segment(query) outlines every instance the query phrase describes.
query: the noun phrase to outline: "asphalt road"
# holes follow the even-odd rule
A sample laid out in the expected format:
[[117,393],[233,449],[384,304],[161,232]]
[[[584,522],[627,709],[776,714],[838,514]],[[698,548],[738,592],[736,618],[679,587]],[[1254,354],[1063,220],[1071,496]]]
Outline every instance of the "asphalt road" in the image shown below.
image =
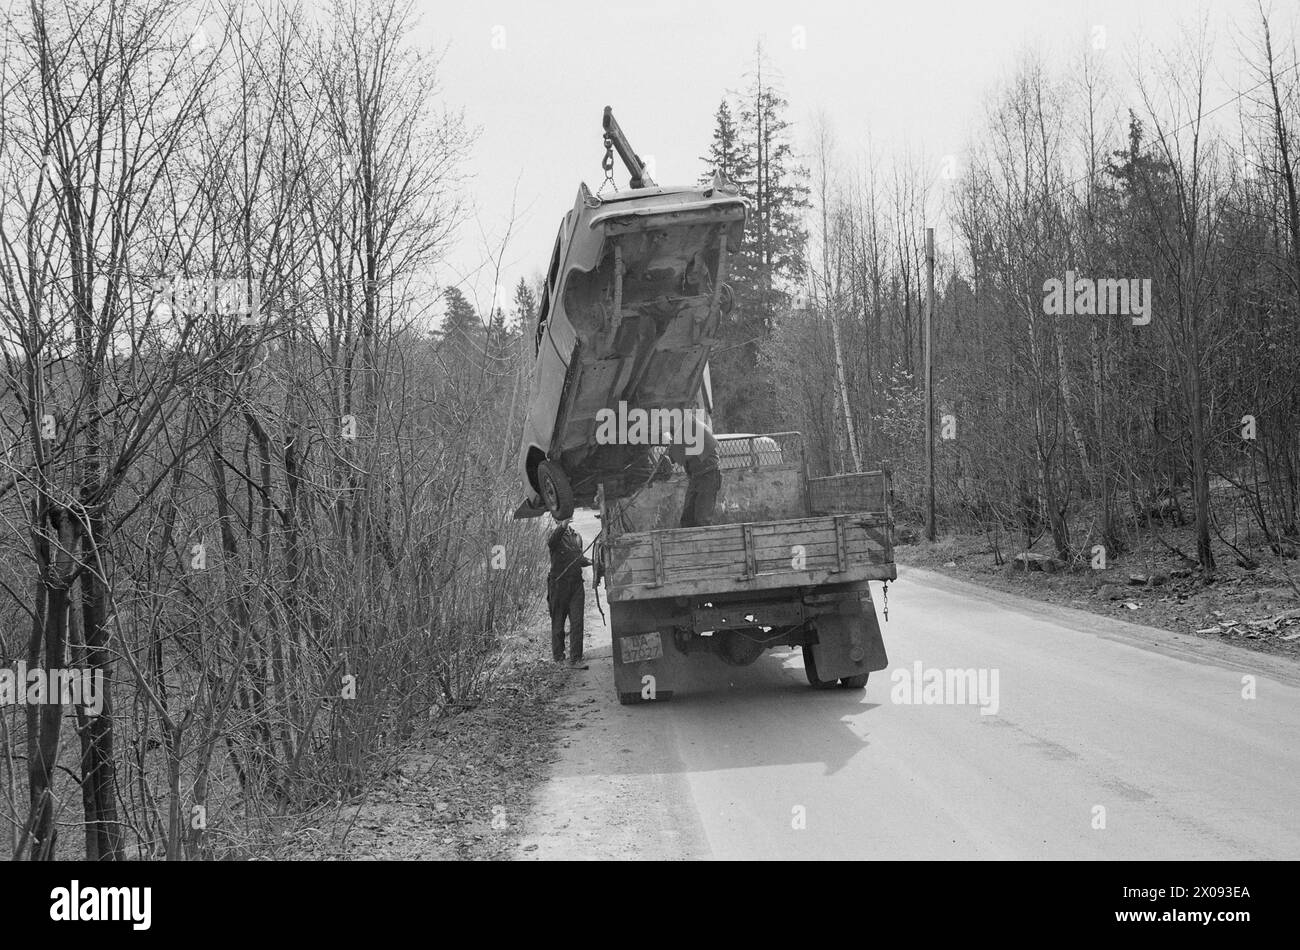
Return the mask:
[[[563,699],[573,717],[551,777],[538,792],[516,855],[524,859],[1014,858],[1139,859],[1300,859],[1300,665],[1249,651],[1018,598],[922,571],[903,568],[889,592],[890,618],[883,630],[891,668],[872,675],[865,692],[807,688],[799,651],[770,652],[750,667],[733,668],[702,655],[697,678],[664,703],[622,708],[614,694],[609,635],[588,595],[590,670],[576,673]],[[906,704],[893,677],[914,673],[919,662],[923,671],[957,669],[997,671],[996,705],[953,702]],[[574,523],[589,542],[598,523],[580,514]]]

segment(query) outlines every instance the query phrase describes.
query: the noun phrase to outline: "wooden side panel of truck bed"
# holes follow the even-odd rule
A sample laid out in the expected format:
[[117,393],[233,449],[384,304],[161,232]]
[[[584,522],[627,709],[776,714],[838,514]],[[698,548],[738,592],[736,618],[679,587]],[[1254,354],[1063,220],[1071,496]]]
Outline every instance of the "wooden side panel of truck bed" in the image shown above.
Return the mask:
[[624,535],[610,541],[607,586],[610,601],[746,592],[896,578],[886,512],[818,516],[778,521],[655,530]]

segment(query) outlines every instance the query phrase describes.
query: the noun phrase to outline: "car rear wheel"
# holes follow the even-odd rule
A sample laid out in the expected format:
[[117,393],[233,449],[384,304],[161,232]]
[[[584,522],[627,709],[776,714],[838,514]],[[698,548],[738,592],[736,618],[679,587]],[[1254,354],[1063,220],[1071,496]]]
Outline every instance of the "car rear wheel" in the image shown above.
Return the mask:
[[548,509],[557,520],[569,519],[574,513],[574,499],[572,487],[566,475],[559,465],[548,460],[540,463],[537,470],[537,475],[541,496]]

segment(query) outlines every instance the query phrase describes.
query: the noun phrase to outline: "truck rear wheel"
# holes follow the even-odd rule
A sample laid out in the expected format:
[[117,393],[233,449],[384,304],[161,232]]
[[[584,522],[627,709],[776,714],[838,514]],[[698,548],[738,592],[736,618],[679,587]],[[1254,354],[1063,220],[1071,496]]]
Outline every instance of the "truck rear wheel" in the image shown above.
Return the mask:
[[558,520],[570,519],[574,511],[574,499],[572,487],[562,468],[555,462],[547,460],[538,464],[537,477],[542,498],[551,514]]
[[837,685],[837,679],[823,680],[818,677],[815,660],[810,646],[804,644],[802,648],[806,678],[810,686],[817,689],[831,689]]
[[840,688],[851,689],[863,689],[867,685],[869,673],[864,673],[840,678],[839,682]]

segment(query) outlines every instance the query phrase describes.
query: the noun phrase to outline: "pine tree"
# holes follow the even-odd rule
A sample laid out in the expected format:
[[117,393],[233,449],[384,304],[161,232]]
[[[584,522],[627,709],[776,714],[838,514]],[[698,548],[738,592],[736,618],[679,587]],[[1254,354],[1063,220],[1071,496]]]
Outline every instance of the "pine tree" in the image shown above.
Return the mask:
[[463,335],[468,336],[482,330],[482,324],[475,310],[459,288],[450,285],[444,288],[443,295],[446,307],[442,325],[444,340]]
[[712,362],[715,403],[720,424],[732,429],[753,431],[785,424],[783,416],[772,403],[769,370],[758,362],[759,342],[769,337],[775,316],[804,279],[806,237],[801,215],[809,205],[808,173],[794,155],[790,139],[790,124],[784,116],[789,104],[774,86],[760,45],[751,84],[735,108],[724,101],[715,114],[714,134],[705,161],[709,178],[714,168],[724,167],[751,204],[745,240],[730,260],[727,279],[737,302],[730,322],[725,324]]
[[740,112],[742,148],[746,155],[745,167],[752,174],[742,182],[742,187],[754,203],[753,244],[748,251],[754,258],[760,307],[769,322],[776,303],[774,293],[784,297],[805,277],[807,233],[802,225],[802,212],[810,206],[807,169],[796,160],[790,140],[790,122],[783,116],[789,104],[773,82],[770,67],[765,78],[764,71],[767,60],[760,44],[756,54],[756,68]]
[[514,354],[512,373],[512,393],[506,427],[507,436],[501,462],[503,468],[507,463],[510,449],[515,445],[516,432],[515,428],[516,410],[520,403],[521,393],[526,393],[532,365],[530,358],[533,354],[532,342],[535,338],[534,326],[537,318],[538,295],[522,276],[516,285],[513,301],[514,322],[511,329],[510,344]]
[[499,354],[504,347],[511,333],[511,329],[507,324],[505,311],[499,306],[493,309],[490,317],[487,331],[490,351],[494,354]]
[[757,323],[751,325],[751,319],[760,313],[756,246],[754,238],[755,217],[753,211],[755,196],[753,189],[754,177],[750,151],[746,147],[732,107],[724,98],[715,114],[715,128],[707,155],[700,158],[707,165],[700,179],[701,184],[711,183],[715,170],[722,170],[725,176],[740,187],[741,193],[751,202],[751,216],[747,224],[745,238],[740,247],[730,249],[727,282],[735,295],[737,304],[732,324],[724,329],[723,337],[728,345],[752,337]]
[[535,322],[537,315],[537,296],[522,276],[516,285],[513,302],[516,322],[521,332],[528,332]]
[[746,154],[741,147],[740,132],[730,106],[724,98],[716,111],[713,138],[707,154],[700,159],[707,166],[700,178],[700,184],[708,184],[712,179],[715,171],[720,171],[727,178],[736,182],[749,179],[750,173]]

